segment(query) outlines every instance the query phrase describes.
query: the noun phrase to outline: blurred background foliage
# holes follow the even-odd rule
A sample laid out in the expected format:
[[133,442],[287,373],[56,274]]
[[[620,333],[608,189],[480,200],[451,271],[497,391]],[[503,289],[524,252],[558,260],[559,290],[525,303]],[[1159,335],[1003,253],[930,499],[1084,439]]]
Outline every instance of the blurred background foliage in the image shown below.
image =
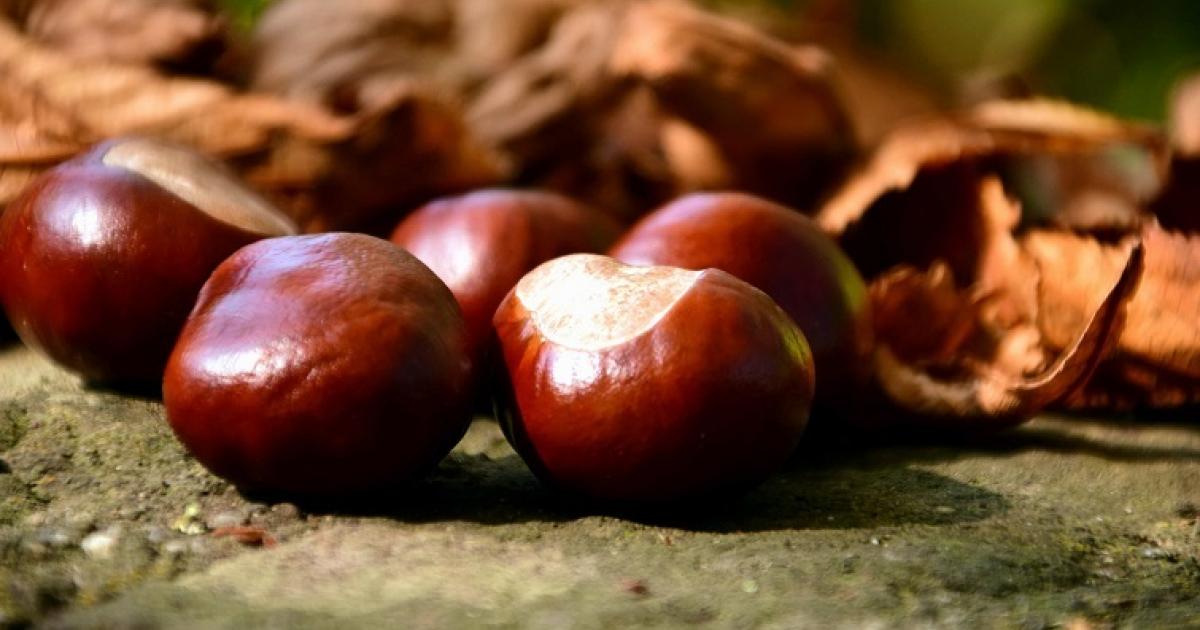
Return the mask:
[[[1036,93],[1078,101],[1133,118],[1162,122],[1170,88],[1179,77],[1200,67],[1200,0],[1155,0],[1151,2],[1111,0],[702,0],[705,4],[748,15],[782,33],[800,33],[816,39],[843,38],[905,70],[950,104],[995,85],[1018,85]],[[219,0],[241,26],[248,29],[270,0]]]
[[861,0],[858,30],[866,41],[890,54],[943,91],[954,90],[980,77],[1018,76],[1035,92],[1086,103],[1130,117],[1162,121],[1169,89],[1177,79],[1200,65],[1200,2],[1189,0],[1155,0],[1149,3],[1120,0]]

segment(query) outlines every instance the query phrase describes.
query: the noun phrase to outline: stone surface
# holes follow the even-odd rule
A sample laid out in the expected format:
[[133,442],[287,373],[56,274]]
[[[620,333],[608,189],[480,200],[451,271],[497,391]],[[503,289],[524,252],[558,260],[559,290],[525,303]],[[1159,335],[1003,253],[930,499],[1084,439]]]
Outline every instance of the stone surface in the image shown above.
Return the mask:
[[[426,481],[363,505],[286,504],[274,497],[247,497],[209,475],[177,446],[154,399],[88,389],[24,349],[0,350],[0,626],[39,622],[51,627],[468,627],[531,628],[685,627],[1056,627],[1061,625],[1187,627],[1200,618],[1200,424],[1190,411],[1151,419],[1087,420],[1043,417],[1013,432],[966,441],[864,446],[808,445],[788,469],[740,501],[709,504],[678,513],[614,514],[554,497],[539,485],[489,422],[477,422],[459,448]],[[269,549],[210,531],[242,518],[279,543]],[[106,553],[88,555],[80,544],[101,539]]]

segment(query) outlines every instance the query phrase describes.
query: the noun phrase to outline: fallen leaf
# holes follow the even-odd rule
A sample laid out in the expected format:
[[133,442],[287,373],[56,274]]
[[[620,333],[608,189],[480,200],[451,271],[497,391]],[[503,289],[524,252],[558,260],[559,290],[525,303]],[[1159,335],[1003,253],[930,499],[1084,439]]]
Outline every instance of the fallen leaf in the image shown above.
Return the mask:
[[980,318],[979,304],[955,286],[953,275],[947,266],[939,261],[925,271],[907,266],[897,267],[875,281],[869,288],[876,338],[890,347],[890,351],[901,361],[946,364],[959,356],[963,347],[976,330]]
[[848,115],[832,86],[833,60],[822,50],[812,46],[794,47],[775,39],[739,21],[708,13],[678,2],[662,1],[631,4],[613,49],[610,71],[619,77],[631,77],[649,86],[665,111],[704,133],[724,158],[730,186],[808,209],[843,171],[857,151]]
[[570,151],[573,158],[579,159],[580,146],[587,146],[607,110],[624,96],[624,91],[606,72],[612,44],[616,38],[625,4],[618,2],[608,6],[600,4],[586,5],[569,13],[555,25],[545,45],[489,82],[469,107],[469,120],[485,141],[515,157],[524,165],[520,170],[527,172]]
[[588,2],[565,14],[555,25],[543,46],[522,58],[482,86],[468,107],[468,121],[485,143],[500,150],[511,161],[515,180],[524,184],[551,188],[585,201],[626,223],[673,195],[677,188],[659,156],[659,129],[662,116],[657,105],[631,82],[617,77],[608,69],[614,43],[619,37],[627,2]]
[[410,83],[415,78],[441,78],[453,84],[454,0],[445,0],[285,0],[271,4],[258,21],[253,34],[254,66],[252,83],[256,89],[299,101],[353,111],[378,105],[379,91],[388,92],[395,83]]
[[53,48],[73,58],[89,62],[108,61],[129,64],[157,65],[197,70],[207,68],[225,47],[225,21],[203,0],[33,0],[21,23],[24,32],[36,42]]
[[482,84],[543,43],[556,22],[567,10],[593,0],[344,0],[283,0],[272,3],[257,22],[253,36],[254,59],[253,85],[258,89],[294,99],[353,111],[372,104],[380,92],[386,94],[394,83],[418,81],[433,84],[464,101]]
[[219,83],[202,79],[168,78],[147,67],[83,62],[34,43],[0,20],[0,206],[8,202],[32,174],[104,138],[132,134],[161,136],[228,160],[249,182],[277,200],[305,229],[389,229],[405,210],[437,195],[495,182],[500,174],[495,157],[473,140],[456,109],[439,101],[417,85],[397,85],[379,99],[377,108],[342,117],[315,106],[284,101],[272,96],[239,93]]
[[[923,267],[938,259],[946,260],[961,282],[968,284],[975,257],[976,213],[959,211],[972,203],[979,180],[990,175],[1002,177],[1006,193],[1021,198],[1024,213],[1038,214],[1025,206],[1034,205],[1051,214],[1038,220],[1070,222],[1072,217],[1112,214],[1097,225],[1135,230],[1141,219],[1141,206],[1156,187],[1166,164],[1166,145],[1157,131],[1077,107],[1049,101],[988,102],[956,117],[921,121],[897,129],[820,209],[815,219],[829,233],[838,237],[865,275],[873,277],[900,263]],[[1129,150],[1143,157],[1146,168],[1119,178],[1098,165],[1110,164],[1109,150]],[[1015,180],[1035,185],[1009,187]],[[1097,199],[1108,206],[1098,212]],[[1074,207],[1073,215],[1061,214]]]
[[[1114,346],[1114,353],[1095,381],[1071,403],[1078,407],[1128,408],[1134,406],[1171,406],[1200,400],[1200,322],[1195,315],[1200,309],[1200,236],[1174,233],[1152,225],[1146,227],[1141,238],[1145,251],[1144,269],[1126,307],[1127,321]],[[1022,238],[1022,245],[1041,270],[1039,301],[1044,304],[1038,324],[1049,346],[1062,348],[1069,339],[1069,334],[1103,298],[1103,286],[1121,272],[1122,256],[1119,246],[1103,243],[1087,237],[1063,232],[1035,231]]]
[[[910,425],[970,430],[1008,426],[1024,421],[1046,406],[1064,398],[1086,382],[1107,354],[1122,326],[1124,305],[1137,283],[1143,264],[1143,247],[1135,243],[1127,252],[1124,267],[1117,281],[1109,287],[1101,303],[1059,355],[1041,370],[1031,374],[1016,373],[1002,368],[1004,362],[978,361],[966,353],[959,353],[937,370],[901,359],[891,350],[889,340],[880,338],[875,355],[875,373],[880,387],[889,401],[908,414],[903,421]],[[1029,346],[1032,330],[1018,327],[1004,333],[1005,341]]]

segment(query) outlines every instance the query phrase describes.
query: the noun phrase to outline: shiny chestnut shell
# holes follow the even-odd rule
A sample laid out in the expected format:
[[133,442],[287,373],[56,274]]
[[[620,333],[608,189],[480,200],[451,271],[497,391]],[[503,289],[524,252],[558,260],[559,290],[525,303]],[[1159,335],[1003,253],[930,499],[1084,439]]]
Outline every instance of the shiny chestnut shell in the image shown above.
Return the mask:
[[798,324],[812,350],[817,371],[817,405],[824,407],[847,410],[852,398],[869,374],[873,335],[866,285],[851,261],[810,219],[789,208],[745,193],[696,193],[679,198],[648,215],[632,227],[608,253],[618,260],[636,265],[668,265],[691,269],[717,268],[726,271],[767,293]]
[[[806,424],[813,393],[813,366],[807,344],[795,324],[762,292],[718,269],[695,272],[659,267],[649,269],[649,275],[677,274],[669,300],[655,300],[644,291],[611,290],[587,277],[623,273],[634,283],[646,281],[640,270],[601,256],[579,254],[549,261],[526,276],[502,303],[494,318],[509,382],[501,419],[510,441],[538,476],[556,488],[608,501],[640,503],[680,500],[743,489],[772,473],[794,450]],[[595,316],[571,315],[573,307]]]
[[[158,386],[168,355],[202,285],[216,266],[240,247],[266,236],[294,233],[295,226],[216,165],[185,148],[132,137],[103,143],[85,154],[45,172],[12,201],[0,217],[0,299],[15,330],[25,342],[86,379],[99,382]],[[159,151],[182,159],[181,172],[163,175],[177,178],[204,200],[256,206],[213,215],[136,169],[154,169],[154,165],[120,164],[107,158],[118,153],[129,163]],[[223,214],[266,214],[265,221],[248,221],[244,227],[217,217]],[[197,185],[188,168],[207,169]],[[213,187],[228,186],[228,198]]]
[[501,301],[522,276],[543,262],[567,254],[583,252],[602,252],[616,240],[620,229],[611,219],[562,195],[545,191],[502,189],[487,189],[433,201],[406,217],[393,232],[390,240],[409,251],[433,270],[449,287],[462,307],[476,359],[482,361],[492,338],[492,318]]
[[168,363],[163,390],[167,415],[178,438],[209,470],[246,488],[305,495],[355,493],[410,480],[441,460],[463,434],[468,423],[471,380],[464,321],[452,294],[418,259],[386,241],[363,235],[335,233],[270,239],[247,246],[220,265],[205,285]]

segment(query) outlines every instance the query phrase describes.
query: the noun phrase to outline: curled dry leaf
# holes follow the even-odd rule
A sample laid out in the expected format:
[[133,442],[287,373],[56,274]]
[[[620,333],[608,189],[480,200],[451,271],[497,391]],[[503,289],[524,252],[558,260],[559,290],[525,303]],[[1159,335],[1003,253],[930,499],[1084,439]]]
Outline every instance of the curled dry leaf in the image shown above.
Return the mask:
[[[1165,163],[1165,144],[1155,131],[1072,106],[1046,101],[985,103],[957,118],[918,122],[898,129],[880,146],[871,159],[828,199],[816,216],[823,229],[839,237],[866,276],[873,277],[900,263],[926,267],[935,259],[947,260],[959,281],[969,284],[975,239],[974,212],[959,212],[963,204],[970,205],[978,180],[993,174],[1002,177],[1010,193],[1022,198],[1026,216],[1050,213],[1037,219],[1073,223],[1072,216],[1087,216],[1095,228],[1135,229],[1142,217],[1139,209],[1154,188]],[[1131,151],[1142,159],[1133,173],[1113,171],[1113,163],[1122,162],[1109,151]],[[1060,210],[1073,208],[1071,216],[1060,214]]]
[[[920,362],[932,365],[947,365],[961,354],[964,346],[976,331],[980,320],[980,304],[955,286],[953,274],[945,264],[939,261],[924,272],[908,266],[897,267],[875,281],[869,288],[875,332],[878,339],[886,343],[897,360],[913,363]],[[918,327],[912,322],[922,322]]]
[[[928,324],[941,328],[942,338],[954,340],[953,347],[934,347],[935,352],[919,361],[912,357],[915,346],[902,346],[903,337],[881,338],[875,354],[875,372],[878,383],[889,402],[908,414],[905,421],[911,424],[966,430],[1007,426],[1022,422],[1046,406],[1063,398],[1087,381],[1108,352],[1122,325],[1124,304],[1140,278],[1143,261],[1143,248],[1137,242],[1125,250],[1123,267],[1115,283],[1108,286],[1097,309],[1091,312],[1056,359],[1035,370],[1019,369],[1025,358],[1040,351],[1037,330],[1025,325],[1002,330],[993,328],[977,306],[988,297],[957,294],[940,279],[936,270],[924,276],[886,277],[872,289],[877,302],[920,302],[934,296],[943,303],[939,319]],[[901,358],[892,347],[908,349],[908,358]],[[976,314],[974,321],[965,321],[961,313]],[[888,295],[899,290],[913,295]],[[956,311],[952,304],[956,300],[963,304]]]
[[[792,47],[737,21],[701,11],[679,2],[661,1],[632,4],[613,50],[610,69],[616,76],[634,78],[650,87],[665,111],[704,133],[723,158],[720,165],[729,171],[725,178],[732,186],[801,207],[811,207],[855,155],[856,147],[848,115],[831,84],[832,65],[830,57],[815,47]],[[706,183],[683,181],[684,188]],[[685,175],[691,172],[685,165],[681,172]]]
[[[164,77],[147,67],[83,62],[34,43],[0,20],[0,206],[8,202],[31,175],[103,138],[130,134],[159,135],[230,160],[249,181],[280,201],[308,229],[350,229],[369,226],[382,217],[438,194],[495,181],[498,172],[494,160],[471,139],[456,111],[410,85],[394,89],[375,109],[341,117],[320,108],[282,101],[269,96],[236,93],[226,86],[207,80]],[[377,181],[390,181],[390,186],[380,187]]]
[[[1143,178],[1107,169],[1106,153],[1114,149],[1140,151],[1149,170],[1159,174],[1166,154],[1162,139],[1155,131],[1065,105],[1035,101],[984,104],[958,118],[921,123],[900,129],[882,145],[869,163],[834,195],[817,216],[822,227],[837,235],[867,277],[873,277],[883,351],[877,357],[877,379],[890,400],[908,411],[932,417],[979,417],[1012,422],[1065,395],[1067,405],[1148,403],[1175,404],[1200,390],[1189,353],[1199,336],[1191,323],[1197,308],[1187,291],[1193,255],[1184,240],[1153,229],[1137,237],[1146,216],[1139,209],[1153,187]],[[1041,174],[1032,196],[1048,196],[1059,213],[1047,219],[1009,199],[1010,195],[1029,199],[1030,174]],[[1079,232],[1090,226],[1102,237],[1036,230],[1017,240],[1017,227],[1046,221],[1069,225]],[[1094,218],[1107,203],[1119,218],[1085,224],[1082,213],[1070,215],[1071,203],[1084,203]],[[902,336],[913,312],[924,314],[918,335]],[[1128,238],[1144,240],[1131,257]],[[1100,366],[1109,345],[1116,349]],[[1081,387],[1093,371],[1098,379]]]
[[[1200,237],[1170,232],[1151,225],[1141,235],[1145,250],[1144,270],[1127,304],[1127,322],[1115,343],[1113,355],[1090,385],[1069,401],[1068,406],[1117,409],[1138,406],[1170,406],[1200,401],[1200,322],[1196,315],[1200,310]],[[1035,260],[1042,273],[1038,300],[1044,305],[1038,323],[1047,344],[1058,349],[1066,346],[1071,332],[1104,298],[1104,286],[1121,272],[1122,254],[1119,246],[1104,244],[1088,237],[1061,232],[1035,231],[1022,238],[1022,247]]]

